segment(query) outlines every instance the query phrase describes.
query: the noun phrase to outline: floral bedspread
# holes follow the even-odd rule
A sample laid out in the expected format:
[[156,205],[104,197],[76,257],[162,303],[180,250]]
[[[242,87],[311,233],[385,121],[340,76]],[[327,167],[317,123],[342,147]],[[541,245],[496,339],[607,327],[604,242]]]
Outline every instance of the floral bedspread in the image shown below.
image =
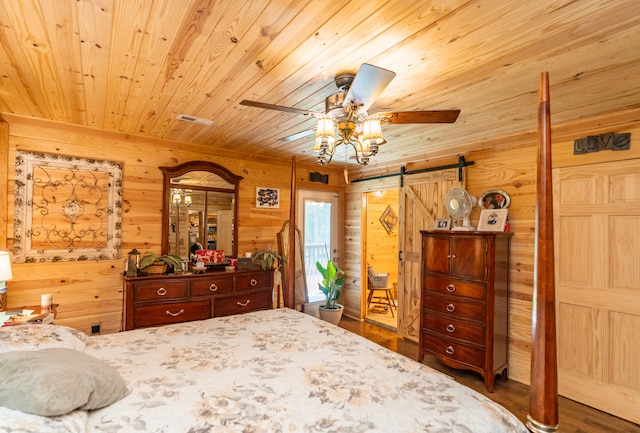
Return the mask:
[[422,364],[381,347],[359,336],[304,314],[288,309],[279,309],[93,337],[87,342],[86,353],[99,357],[117,368],[126,381],[132,394],[106,408],[89,412],[87,432],[191,432],[293,433],[338,432],[455,432],[474,433],[527,432],[526,428],[507,410],[486,398]]

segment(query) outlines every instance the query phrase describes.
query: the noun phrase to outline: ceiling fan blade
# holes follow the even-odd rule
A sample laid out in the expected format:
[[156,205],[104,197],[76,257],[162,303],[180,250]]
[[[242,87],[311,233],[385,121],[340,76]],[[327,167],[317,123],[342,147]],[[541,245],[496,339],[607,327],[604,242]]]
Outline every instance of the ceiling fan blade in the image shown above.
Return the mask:
[[375,117],[385,117],[384,122],[392,124],[407,124],[430,123],[453,123],[457,120],[460,110],[435,110],[431,111],[417,111],[376,113]]
[[365,112],[368,109],[396,75],[395,72],[381,68],[366,63],[361,65],[350,87],[345,100],[345,105],[353,102],[358,105],[362,105]]
[[278,139],[277,141],[291,142],[305,137],[316,133],[316,129],[315,128],[313,129],[305,130],[298,133],[294,134],[284,137]]
[[320,117],[325,115],[324,113],[307,110],[284,106],[279,105],[271,104],[248,100],[242,100],[239,104],[243,105],[266,109],[276,110],[295,114],[306,115],[313,117]]

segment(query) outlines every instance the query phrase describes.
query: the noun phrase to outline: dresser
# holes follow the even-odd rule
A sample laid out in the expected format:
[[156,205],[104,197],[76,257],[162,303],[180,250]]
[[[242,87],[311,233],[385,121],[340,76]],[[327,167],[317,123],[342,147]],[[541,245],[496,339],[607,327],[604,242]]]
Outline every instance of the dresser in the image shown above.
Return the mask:
[[200,274],[176,274],[152,276],[125,277],[124,330],[146,327],[224,316],[272,308],[273,304],[273,270],[248,270],[223,271]]
[[422,263],[421,324],[419,338],[419,361],[427,354],[434,356],[450,367],[475,371],[481,375],[489,392],[493,392],[495,376],[500,373],[507,379],[508,355],[508,316],[509,254],[511,233],[484,232],[422,231]]

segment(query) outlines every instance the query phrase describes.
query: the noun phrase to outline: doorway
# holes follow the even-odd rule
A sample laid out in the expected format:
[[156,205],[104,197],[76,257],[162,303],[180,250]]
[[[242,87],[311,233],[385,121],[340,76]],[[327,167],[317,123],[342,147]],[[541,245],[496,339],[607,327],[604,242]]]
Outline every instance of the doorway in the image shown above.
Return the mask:
[[307,290],[309,303],[316,303],[324,300],[325,296],[318,288],[318,284],[321,280],[321,276],[316,267],[316,261],[326,264],[330,257],[336,264],[339,260],[338,211],[338,194],[331,192],[300,189],[298,193],[297,226],[301,229],[302,235],[301,243],[304,254],[305,273],[307,284]]
[[363,287],[364,305],[364,320],[395,331],[397,327],[398,314],[398,249],[399,241],[398,237],[399,217],[399,191],[395,189],[388,189],[364,192],[365,214],[365,223],[363,227],[363,234],[364,256],[363,265],[367,267],[367,284]]

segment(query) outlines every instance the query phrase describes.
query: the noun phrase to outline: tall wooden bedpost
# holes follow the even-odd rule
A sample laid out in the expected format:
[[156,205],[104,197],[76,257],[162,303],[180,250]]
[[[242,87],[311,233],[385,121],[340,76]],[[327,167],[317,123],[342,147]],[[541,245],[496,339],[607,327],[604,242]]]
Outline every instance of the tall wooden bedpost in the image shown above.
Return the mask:
[[288,259],[286,265],[286,281],[284,295],[284,303],[285,307],[296,309],[295,292],[295,241],[296,213],[297,203],[296,199],[297,195],[296,186],[296,159],[294,155],[292,162],[290,206],[288,232],[288,250],[287,255]]
[[551,152],[551,139],[548,72],[542,72],[540,80],[540,94],[538,114],[538,144],[536,229],[532,326],[530,409],[527,419],[527,426],[533,433],[543,433],[556,432],[558,427],[557,364],[556,343],[555,312],[554,238],[553,221],[552,173]]

